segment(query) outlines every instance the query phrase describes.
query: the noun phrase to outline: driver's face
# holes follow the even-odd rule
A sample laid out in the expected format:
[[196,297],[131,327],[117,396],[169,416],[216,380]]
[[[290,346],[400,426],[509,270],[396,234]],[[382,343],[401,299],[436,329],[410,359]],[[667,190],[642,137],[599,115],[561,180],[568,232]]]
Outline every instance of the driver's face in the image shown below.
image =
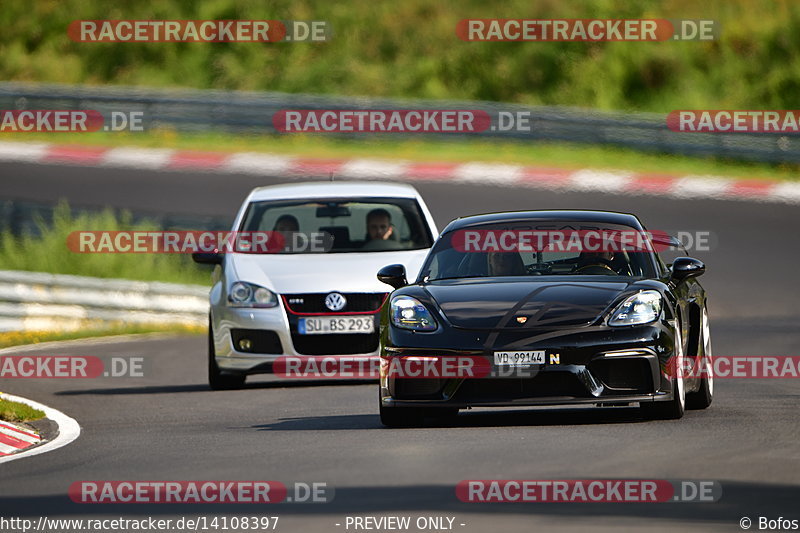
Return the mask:
[[490,275],[496,276],[513,275],[514,273],[516,263],[513,253],[490,253],[488,258],[489,270]]
[[382,216],[373,216],[368,219],[367,224],[367,231],[371,240],[379,240],[384,239],[386,234],[391,226],[391,223],[388,217]]
[[289,220],[282,220],[277,223],[275,227],[275,231],[282,232],[297,232],[299,229],[295,223]]
[[587,260],[593,260],[596,262],[600,262],[600,260],[610,261],[614,259],[614,253],[611,251],[601,251],[597,252],[591,252],[586,254]]

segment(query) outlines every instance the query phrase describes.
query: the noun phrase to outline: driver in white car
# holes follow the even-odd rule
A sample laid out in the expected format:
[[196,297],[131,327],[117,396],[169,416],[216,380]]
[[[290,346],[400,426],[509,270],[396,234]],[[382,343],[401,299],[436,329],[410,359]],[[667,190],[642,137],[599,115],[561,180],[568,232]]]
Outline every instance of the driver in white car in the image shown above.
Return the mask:
[[391,221],[391,215],[388,210],[381,208],[370,210],[366,217],[367,239],[362,249],[369,250],[395,250],[400,247],[394,234],[394,227]]

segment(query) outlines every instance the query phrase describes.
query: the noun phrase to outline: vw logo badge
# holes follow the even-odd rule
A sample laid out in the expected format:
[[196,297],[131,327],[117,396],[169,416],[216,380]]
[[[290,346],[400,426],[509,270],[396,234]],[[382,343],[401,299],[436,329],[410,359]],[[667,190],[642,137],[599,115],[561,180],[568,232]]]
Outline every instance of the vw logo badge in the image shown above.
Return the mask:
[[325,304],[328,309],[332,311],[339,311],[344,308],[347,302],[346,298],[340,293],[332,292],[326,296],[325,300]]

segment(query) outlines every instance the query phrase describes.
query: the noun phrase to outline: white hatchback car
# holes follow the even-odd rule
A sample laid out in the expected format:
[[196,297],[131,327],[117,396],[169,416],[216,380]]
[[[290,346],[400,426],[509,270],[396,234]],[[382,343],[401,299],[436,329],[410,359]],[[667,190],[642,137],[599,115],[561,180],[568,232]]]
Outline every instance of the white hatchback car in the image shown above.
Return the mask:
[[208,369],[210,387],[214,389],[236,388],[243,385],[248,374],[271,373],[274,361],[282,356],[355,355],[377,355],[379,346],[379,311],[388,294],[387,287],[376,279],[376,274],[381,267],[394,263],[403,264],[411,279],[415,277],[438,232],[433,219],[420,194],[410,185],[375,182],[311,182],[257,188],[250,193],[237,214],[233,227],[236,232],[281,232],[288,244],[277,253],[194,253],[196,262],[216,264],[210,298]]

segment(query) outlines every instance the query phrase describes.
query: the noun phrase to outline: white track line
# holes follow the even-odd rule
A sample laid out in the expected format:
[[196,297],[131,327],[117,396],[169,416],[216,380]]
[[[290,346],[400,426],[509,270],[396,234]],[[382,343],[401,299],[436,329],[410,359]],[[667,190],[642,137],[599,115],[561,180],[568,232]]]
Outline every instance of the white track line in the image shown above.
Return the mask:
[[170,161],[175,151],[169,149],[135,148],[122,147],[111,149],[103,155],[101,166],[152,169],[158,169],[166,167]]
[[461,165],[456,168],[452,179],[456,181],[469,182],[482,184],[486,183],[508,185],[512,185],[521,178],[525,167],[518,165],[494,164],[477,163],[466,163]]
[[407,162],[401,161],[390,161],[367,159],[352,159],[344,163],[338,173],[341,176],[352,179],[402,179],[405,175]]
[[5,454],[2,456],[10,456],[10,454],[15,454],[19,449],[15,447],[1,443],[0,444],[0,453]]
[[[645,195],[684,199],[722,199],[744,201],[800,204],[800,182],[767,181],[769,187],[748,189],[747,180],[713,176],[675,175],[660,187],[653,189],[640,189],[635,187],[638,174],[633,172],[586,169],[572,171],[566,180],[559,178],[552,182],[524,179],[531,173],[551,171],[529,166],[474,162],[455,164],[448,173],[435,173],[429,177],[409,174],[409,167],[426,163],[402,160],[394,161],[355,158],[347,159],[321,160],[321,167],[315,164],[314,159],[288,155],[243,152],[230,154],[219,163],[191,166],[194,170],[220,173],[229,172],[294,179],[329,168],[334,169],[337,176],[346,178],[387,179],[410,181],[429,179],[444,182],[489,184],[502,186],[543,188],[564,191],[596,192],[627,195]],[[88,155],[59,160],[58,164],[67,165],[149,169],[153,170],[168,169],[175,162],[180,162],[187,152],[169,149],[121,147],[106,150],[98,160],[95,152],[89,150]],[[0,142],[0,161],[16,161],[42,163],[52,162],[49,155],[67,147],[45,143]],[[439,163],[447,168],[448,163]]]
[[270,154],[254,153],[241,152],[243,153],[234,153],[226,159],[220,167],[221,170],[231,172],[257,175],[284,174],[288,172],[294,159],[293,157]]
[[40,162],[46,157],[51,145],[44,143],[1,142],[0,143],[0,160],[13,161]]
[[792,182],[783,182],[785,183],[780,183],[774,186],[771,192],[771,196],[782,200],[789,203],[800,203],[800,183]]
[[690,199],[695,198],[715,198],[724,196],[734,183],[725,178],[713,176],[685,176],[685,177],[677,179],[672,188],[672,194],[677,197]]
[[624,172],[605,171],[585,169],[574,172],[569,179],[571,189],[581,191],[595,191],[624,194],[632,179],[632,173]]
[[30,444],[36,444],[42,440],[39,436],[28,432],[14,425],[7,422],[0,422],[0,432],[9,437],[26,442]]

